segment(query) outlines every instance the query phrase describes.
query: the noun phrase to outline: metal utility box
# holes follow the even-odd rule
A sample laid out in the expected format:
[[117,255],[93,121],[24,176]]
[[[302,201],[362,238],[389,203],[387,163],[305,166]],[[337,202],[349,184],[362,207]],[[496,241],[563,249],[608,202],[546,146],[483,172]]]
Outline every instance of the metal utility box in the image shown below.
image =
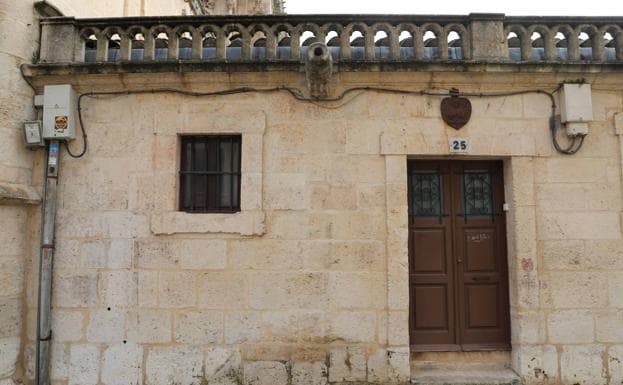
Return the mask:
[[584,136],[588,134],[588,122],[593,121],[593,113],[591,87],[590,84],[564,84],[562,89],[561,98],[561,122],[567,126],[567,135],[572,137],[579,136]]
[[71,85],[53,85],[44,87],[43,106],[43,138],[57,140],[70,140],[75,139],[77,110],[77,99],[76,94]]

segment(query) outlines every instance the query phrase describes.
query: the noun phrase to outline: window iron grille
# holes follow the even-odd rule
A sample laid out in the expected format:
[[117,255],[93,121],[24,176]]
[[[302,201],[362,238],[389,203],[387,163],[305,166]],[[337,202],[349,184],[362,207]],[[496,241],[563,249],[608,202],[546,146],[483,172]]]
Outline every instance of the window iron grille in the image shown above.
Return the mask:
[[196,213],[231,213],[240,211],[241,151],[241,135],[212,135],[210,136],[183,136],[181,140],[182,144],[181,153],[180,176],[180,211]]

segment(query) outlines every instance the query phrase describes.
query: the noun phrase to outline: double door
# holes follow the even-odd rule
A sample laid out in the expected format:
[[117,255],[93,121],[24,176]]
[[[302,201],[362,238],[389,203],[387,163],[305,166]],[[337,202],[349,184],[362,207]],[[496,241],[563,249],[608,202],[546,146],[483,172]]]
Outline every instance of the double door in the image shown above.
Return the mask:
[[497,161],[409,161],[409,221],[410,320],[411,347],[413,351],[455,351],[500,350],[510,349],[510,333],[507,262],[502,162]]

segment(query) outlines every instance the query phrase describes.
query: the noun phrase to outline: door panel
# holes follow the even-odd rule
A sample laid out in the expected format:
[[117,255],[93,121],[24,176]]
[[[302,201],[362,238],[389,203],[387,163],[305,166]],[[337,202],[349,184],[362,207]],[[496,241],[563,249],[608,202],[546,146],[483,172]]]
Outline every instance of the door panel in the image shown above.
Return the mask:
[[475,350],[506,349],[510,348],[510,338],[506,249],[503,179],[501,162],[467,161],[415,161],[409,163],[409,211],[410,299],[411,307],[410,326],[411,342],[413,350]]

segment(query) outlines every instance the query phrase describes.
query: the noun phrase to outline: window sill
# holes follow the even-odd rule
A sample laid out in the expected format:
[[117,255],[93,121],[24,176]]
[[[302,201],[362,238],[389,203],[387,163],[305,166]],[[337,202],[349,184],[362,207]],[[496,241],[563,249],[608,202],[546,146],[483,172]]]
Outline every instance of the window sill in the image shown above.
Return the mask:
[[167,235],[183,233],[199,233],[204,234],[213,233],[238,234],[248,236],[254,235],[259,236],[265,234],[265,216],[263,211],[259,210],[254,210],[228,214],[196,214],[176,211],[166,212],[160,212],[152,214],[151,223],[151,231],[157,235]]

